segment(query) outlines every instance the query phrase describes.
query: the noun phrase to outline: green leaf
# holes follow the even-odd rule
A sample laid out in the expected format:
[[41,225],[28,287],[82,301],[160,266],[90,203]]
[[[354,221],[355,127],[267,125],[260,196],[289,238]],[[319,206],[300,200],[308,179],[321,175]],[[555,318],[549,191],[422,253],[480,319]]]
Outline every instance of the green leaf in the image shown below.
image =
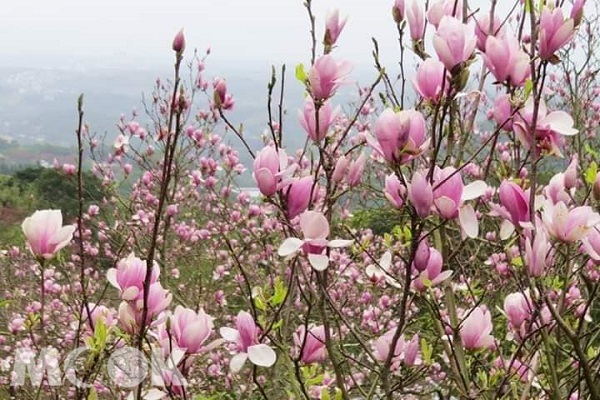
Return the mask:
[[422,359],[425,365],[427,365],[431,364],[432,358],[433,348],[427,343],[426,339],[422,338],[420,342],[420,344]]
[[297,65],[295,69],[295,73],[296,79],[300,81],[301,83],[305,83],[307,80],[307,75],[305,71],[304,67],[305,66],[301,63]]
[[514,266],[519,267],[523,267],[523,261],[521,257],[522,256],[517,256],[511,260],[511,264]]
[[87,400],[98,400],[98,395],[96,389],[92,386],[90,389],[89,396],[88,394]]
[[527,79],[525,86],[524,98],[526,101],[529,97],[532,91],[533,87],[533,83],[531,79]]
[[588,167],[585,172],[585,179],[586,183],[591,185],[594,184],[598,171],[598,166],[595,161],[592,161]]
[[269,303],[274,307],[279,305],[282,304],[285,299],[287,293],[287,289],[285,285],[281,279],[277,278],[276,277],[274,288],[274,293],[269,300]]
[[327,388],[323,388],[321,392],[320,400],[331,400],[330,395]]

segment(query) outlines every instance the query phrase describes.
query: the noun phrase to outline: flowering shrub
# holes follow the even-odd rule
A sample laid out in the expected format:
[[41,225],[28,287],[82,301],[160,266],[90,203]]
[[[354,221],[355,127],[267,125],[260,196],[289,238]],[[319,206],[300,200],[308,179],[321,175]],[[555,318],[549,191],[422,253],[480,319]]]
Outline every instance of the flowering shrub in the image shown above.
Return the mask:
[[[524,0],[502,14],[497,1],[475,7],[464,0],[431,1],[426,11],[419,0],[395,0],[390,23],[396,24],[400,43],[400,74],[396,81],[381,64],[377,42],[373,54],[377,73],[369,87],[360,87],[355,107],[342,114],[337,92],[353,78],[349,63],[335,55],[348,21],[335,10],[320,26],[307,0],[313,45],[308,69],[299,63],[294,74],[305,87],[306,99],[298,114],[298,131],[283,122],[291,117],[271,104],[279,74],[270,81],[268,120],[261,149],[255,149],[231,120],[237,104],[224,79],[206,77],[206,56],[190,59],[190,81],[181,78],[187,45],[182,31],[174,38],[174,79],[157,81],[147,110],[151,123],[142,125],[135,114],[120,119],[116,140],[104,147],[83,122],[83,98],[79,100],[78,165],[61,169],[78,182],[78,212],[75,221],[63,221],[60,209],[37,211],[22,223],[26,246],[12,246],[2,253],[2,334],[1,395],[21,398],[209,399],[213,398],[314,399],[505,398],[600,399],[600,347],[597,331],[600,267],[600,177],[597,164],[598,88],[595,80],[598,19],[578,0],[573,3]],[[104,198],[84,208],[82,158],[84,146],[91,148],[94,175],[102,182]],[[241,175],[251,167],[259,198],[238,188]],[[284,137],[306,133],[304,148],[284,148]],[[321,26],[323,47],[316,45]]]

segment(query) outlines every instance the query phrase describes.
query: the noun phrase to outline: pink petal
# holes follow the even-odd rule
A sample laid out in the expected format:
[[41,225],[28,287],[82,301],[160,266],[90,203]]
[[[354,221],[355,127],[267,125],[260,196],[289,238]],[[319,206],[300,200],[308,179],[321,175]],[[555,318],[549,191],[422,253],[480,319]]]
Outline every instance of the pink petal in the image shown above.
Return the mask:
[[305,211],[300,217],[300,226],[303,233],[305,239],[326,239],[329,234],[329,224],[326,218],[322,213],[314,211]]

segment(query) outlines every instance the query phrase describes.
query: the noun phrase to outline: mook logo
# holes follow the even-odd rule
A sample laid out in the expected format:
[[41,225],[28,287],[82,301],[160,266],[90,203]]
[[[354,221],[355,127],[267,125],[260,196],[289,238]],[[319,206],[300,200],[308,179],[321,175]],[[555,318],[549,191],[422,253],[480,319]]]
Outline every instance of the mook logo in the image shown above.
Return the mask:
[[[97,363],[101,356],[91,353],[87,347],[78,347],[62,358],[57,349],[50,347],[44,347],[38,351],[28,348],[16,350],[11,375],[11,386],[16,387],[24,386],[28,379],[33,386],[39,386],[43,384],[55,387],[69,383],[78,388],[88,389],[94,386],[84,378],[89,377],[91,371],[86,370],[86,363],[92,356]],[[177,367],[185,352],[177,348],[165,357],[161,348],[152,347],[149,357],[137,348],[129,347],[123,347],[116,350],[106,357],[103,364],[105,373],[105,377],[112,385],[125,389],[138,387],[150,376],[153,387],[186,387],[188,383]],[[98,379],[94,377],[94,382],[98,383]],[[100,382],[104,384],[109,382]]]

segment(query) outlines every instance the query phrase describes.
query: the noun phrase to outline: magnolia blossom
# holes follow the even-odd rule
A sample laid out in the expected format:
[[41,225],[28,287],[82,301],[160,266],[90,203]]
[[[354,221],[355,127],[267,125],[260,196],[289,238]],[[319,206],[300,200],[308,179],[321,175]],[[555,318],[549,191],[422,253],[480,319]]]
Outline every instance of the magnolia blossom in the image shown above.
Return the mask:
[[185,44],[186,46],[183,30],[182,28],[176,35],[173,40],[172,45],[172,49],[177,53],[182,54],[185,49]]
[[323,271],[329,266],[329,257],[323,253],[326,251],[327,247],[332,248],[338,248],[350,246],[353,242],[352,240],[328,240],[330,229],[328,221],[322,213],[314,211],[306,211],[300,215],[300,226],[304,239],[294,238],[286,238],[279,248],[278,254],[285,257],[295,253],[301,249],[306,254],[311,265],[316,271]]
[[491,112],[491,116],[501,129],[508,131],[512,131],[513,123],[513,108],[511,102],[511,98],[509,94],[502,94],[504,95],[497,96],[494,102],[494,106]]
[[392,205],[395,209],[401,209],[404,203],[404,199],[406,194],[406,189],[395,174],[391,174],[385,177],[385,182],[384,195]]
[[554,56],[555,52],[565,45],[574,35],[574,19],[565,19],[561,8],[557,7],[552,10],[547,6],[544,6],[541,13],[539,27],[540,31],[539,38],[539,54],[542,59],[549,60]]
[[489,215],[498,216],[504,219],[501,226],[500,237],[503,240],[508,238],[514,232],[515,227],[519,229],[530,226],[529,194],[513,181],[504,180],[499,187],[499,193],[500,205],[492,204],[491,207],[492,211]]
[[520,292],[512,293],[507,296],[504,301],[503,308],[506,315],[512,328],[518,331],[520,330],[523,323],[524,322],[530,319],[533,314],[533,307],[532,300],[524,294]]
[[434,27],[438,28],[442,18],[445,16],[455,17],[459,20],[462,20],[462,16],[463,6],[462,1],[450,0],[436,0],[430,3],[429,8],[427,12],[427,19]]
[[535,130],[535,140],[532,136],[530,129],[532,124],[534,111],[534,101],[533,97],[529,97],[524,106],[515,116],[515,120],[513,124],[513,128],[522,144],[528,149],[535,142],[540,149],[549,152],[547,153],[563,156],[558,147],[558,135],[573,136],[579,132],[574,127],[574,122],[569,114],[561,110],[548,113],[545,102],[542,98],[539,104]]
[[395,0],[394,4],[392,8],[392,14],[394,21],[398,24],[402,22],[404,18],[405,12],[405,0]]
[[144,308],[144,295],[142,290],[136,299],[122,302],[119,307],[119,321],[124,330],[132,334],[137,332],[142,325],[148,326],[151,321],[165,310],[171,303],[172,299],[172,295],[168,290],[163,288],[160,282],[156,282],[150,285],[148,292],[146,315],[145,321],[143,320]]
[[344,81],[350,70],[350,65],[346,62],[337,61],[330,55],[326,54],[319,57],[309,71],[308,76],[309,91],[314,101],[323,101],[333,96],[338,88]]
[[443,63],[433,58],[428,58],[420,64],[417,70],[415,78],[413,81],[414,86],[419,95],[425,99],[431,101],[438,101],[442,94],[448,92],[450,88],[450,83],[448,78],[448,74]]
[[271,146],[267,146],[257,153],[253,165],[253,177],[261,193],[265,196],[270,196],[276,193],[285,183],[284,177],[293,173],[293,167],[288,168],[288,158],[285,150],[281,149],[277,150]]
[[518,41],[513,35],[509,34],[501,37],[488,36],[485,47],[485,52],[483,56],[485,63],[499,83],[507,81],[515,86],[522,86],[530,75],[531,73],[529,56],[522,50]]
[[479,231],[477,218],[473,207],[465,202],[482,196],[487,189],[487,185],[482,181],[475,181],[465,187],[460,174],[454,167],[448,167],[441,169],[436,166],[434,170],[433,179],[433,204],[438,214],[444,218],[449,219],[459,218],[460,225],[466,235],[472,238],[477,237]]
[[440,22],[436,33],[433,39],[433,44],[440,60],[444,65],[448,71],[452,72],[455,67],[467,61],[472,55],[476,45],[476,37],[469,27],[453,17],[447,16],[443,16]]
[[429,140],[425,140],[426,134],[426,125],[424,117],[420,112],[413,110],[404,110],[397,113],[390,109],[386,109],[380,116],[377,121],[375,127],[375,135],[377,140],[377,144],[372,142],[371,145],[386,161],[393,164],[398,163],[403,164],[408,162],[425,151],[429,144]]
[[26,239],[27,245],[34,256],[43,259],[50,259],[54,257],[56,253],[69,244],[75,230],[75,225],[62,226],[62,214],[61,210],[38,210],[24,220],[22,224],[22,230]]
[[365,270],[366,275],[372,280],[377,282],[383,280],[389,285],[396,288],[402,288],[402,286],[398,283],[397,279],[392,276],[391,272],[392,260],[392,255],[390,251],[386,251],[382,256],[377,265],[373,264],[367,266]]
[[269,367],[276,363],[276,354],[272,348],[265,344],[261,344],[258,339],[259,329],[253,318],[248,312],[240,311],[237,316],[236,321],[236,329],[225,327],[220,328],[220,333],[223,338],[230,342],[235,343],[237,354],[232,357],[230,361],[230,369],[235,373],[241,370],[243,365],[247,359],[257,366]]
[[185,308],[181,306],[177,306],[174,312],[169,319],[170,322],[168,332],[179,348],[183,350],[188,354],[193,354],[202,352],[207,350],[203,346],[205,341],[210,337],[214,329],[213,318],[201,309],[197,312],[191,309]]
[[415,209],[418,215],[423,218],[428,216],[431,212],[431,209],[433,205],[433,190],[431,185],[424,174],[416,170],[407,191],[408,193],[408,199]]
[[[126,258],[122,259],[117,263],[116,268],[110,268],[107,272],[107,280],[112,286],[120,290],[122,299],[128,301],[135,300],[142,294],[147,271],[147,265],[146,261],[142,260],[132,253]],[[160,271],[158,264],[154,261],[150,279],[150,285],[158,282]]]
[[[408,342],[402,334],[397,341],[393,351],[391,369],[394,370],[398,369],[401,364],[405,364],[407,366],[419,365],[421,363],[420,356],[420,344],[419,337],[416,333]],[[385,362],[389,356],[391,349],[394,336],[396,332],[396,328],[393,328],[385,332],[385,333],[373,342],[373,354],[376,360],[381,362]]]
[[600,223],[600,215],[588,206],[581,206],[569,209],[567,205],[562,201],[555,204],[549,201],[545,201],[543,205],[542,220],[550,235],[562,242],[574,242],[582,239],[595,227]]
[[546,270],[551,264],[553,260],[553,256],[552,245],[543,226],[538,226],[533,241],[530,237],[526,237],[525,242],[525,265],[530,276],[535,277],[543,276]]
[[225,110],[229,110],[232,109],[235,103],[233,95],[227,92],[227,88],[225,80],[217,77],[213,82],[213,90],[214,88],[213,99],[215,104],[217,108],[221,108]]
[[435,286],[450,278],[453,272],[452,270],[446,270],[442,272],[443,260],[441,253],[436,248],[429,248],[429,255],[425,267],[417,276],[413,281],[413,286],[417,291],[422,292],[426,290],[426,288]]
[[587,235],[583,238],[582,243],[583,243],[585,252],[598,264],[600,261],[600,228],[596,227],[591,229]]
[[347,21],[347,17],[340,21],[339,14],[339,10],[336,9],[335,11],[328,13],[326,20],[326,27],[325,34],[323,42],[325,46],[330,47],[334,45],[337,41]]
[[291,180],[286,192],[286,199],[288,218],[293,219],[308,208],[311,198],[311,194],[314,185],[314,189],[313,198],[318,194],[318,186],[314,184],[314,181],[312,176],[306,176],[304,177]]
[[504,36],[504,27],[500,18],[496,15],[494,15],[493,22],[494,23],[490,24],[490,17],[489,13],[482,13],[483,15],[476,20],[475,29],[475,34],[477,38],[477,47],[480,51],[484,52],[488,36],[500,37]]
[[411,39],[416,42],[423,39],[425,27],[425,15],[424,11],[422,7],[422,1],[418,0],[411,0],[405,10],[410,32]]
[[323,325],[315,326],[311,326],[307,331],[305,325],[300,325],[293,334],[294,346],[295,352],[300,355],[300,361],[306,364],[310,364],[325,361],[327,356],[325,344],[325,329]]
[[479,306],[467,312],[467,316],[461,323],[459,332],[462,344],[467,349],[473,349],[494,348],[494,339],[492,335],[492,331],[493,327],[490,312],[484,306]]
[[318,116],[319,122],[317,131],[316,117],[317,115],[313,99],[307,98],[304,104],[303,110],[298,112],[299,122],[303,128],[314,142],[318,143],[325,138],[329,129],[338,116],[338,109],[333,110],[329,101],[325,101],[319,109]]

